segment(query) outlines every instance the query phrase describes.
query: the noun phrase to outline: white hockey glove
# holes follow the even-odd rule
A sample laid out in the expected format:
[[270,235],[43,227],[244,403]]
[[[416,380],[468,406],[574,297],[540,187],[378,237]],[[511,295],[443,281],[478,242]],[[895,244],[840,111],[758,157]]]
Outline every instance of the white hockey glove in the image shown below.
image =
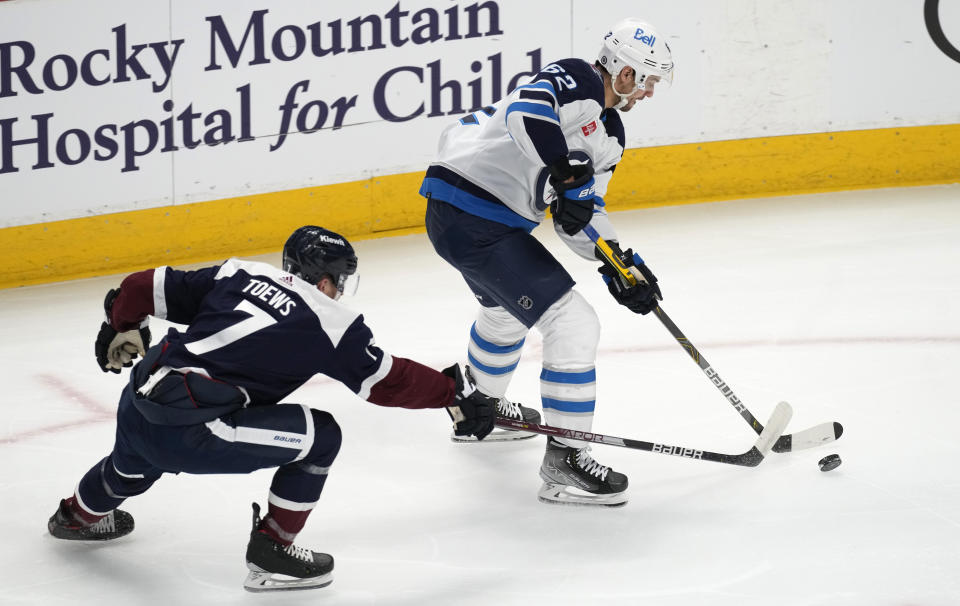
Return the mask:
[[454,379],[456,391],[455,399],[452,406],[446,407],[447,411],[454,423],[454,433],[458,436],[474,435],[478,440],[482,440],[494,429],[495,414],[498,399],[486,395],[476,388],[475,382],[467,366],[462,373],[459,365],[455,364],[443,370],[443,374]]
[[142,356],[149,345],[151,336],[146,319],[139,328],[123,332],[119,332],[109,324],[110,311],[114,300],[119,293],[119,289],[113,289],[108,292],[104,302],[104,306],[108,320],[102,323],[95,342],[95,354],[98,364],[103,372],[119,373],[121,368],[131,366],[134,360],[138,355]]

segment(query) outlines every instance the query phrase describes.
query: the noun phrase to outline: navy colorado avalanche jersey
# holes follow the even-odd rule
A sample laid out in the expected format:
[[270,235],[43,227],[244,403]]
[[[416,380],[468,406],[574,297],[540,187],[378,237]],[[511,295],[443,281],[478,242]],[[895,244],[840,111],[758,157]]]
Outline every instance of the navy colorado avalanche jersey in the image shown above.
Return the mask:
[[362,398],[381,405],[414,408],[435,408],[449,405],[453,398],[453,381],[442,374],[410,360],[394,357],[375,346],[373,336],[360,314],[327,297],[314,286],[269,264],[231,259],[222,264],[188,272],[165,267],[132,274],[125,279],[111,311],[111,324],[118,330],[130,330],[148,314],[187,326],[185,331],[170,329],[159,364],[183,371],[193,371],[246,389],[254,406],[276,404],[315,374],[324,374],[346,385]]

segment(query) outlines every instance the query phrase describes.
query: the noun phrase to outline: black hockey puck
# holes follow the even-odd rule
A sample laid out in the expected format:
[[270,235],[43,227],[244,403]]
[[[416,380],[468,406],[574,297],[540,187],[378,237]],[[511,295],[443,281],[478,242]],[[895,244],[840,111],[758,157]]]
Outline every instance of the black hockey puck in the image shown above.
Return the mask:
[[818,462],[819,467],[822,472],[830,471],[834,469],[839,466],[842,462],[838,454],[830,454],[823,458]]

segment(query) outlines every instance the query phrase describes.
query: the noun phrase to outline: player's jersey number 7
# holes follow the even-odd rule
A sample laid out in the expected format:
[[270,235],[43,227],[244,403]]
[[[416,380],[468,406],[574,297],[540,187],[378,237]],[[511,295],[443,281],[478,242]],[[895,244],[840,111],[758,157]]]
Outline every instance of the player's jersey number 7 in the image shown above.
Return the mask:
[[204,338],[185,345],[186,349],[195,355],[201,355],[230,344],[246,336],[278,322],[275,318],[249,301],[243,300],[233,309],[249,314],[248,317],[217,332]]

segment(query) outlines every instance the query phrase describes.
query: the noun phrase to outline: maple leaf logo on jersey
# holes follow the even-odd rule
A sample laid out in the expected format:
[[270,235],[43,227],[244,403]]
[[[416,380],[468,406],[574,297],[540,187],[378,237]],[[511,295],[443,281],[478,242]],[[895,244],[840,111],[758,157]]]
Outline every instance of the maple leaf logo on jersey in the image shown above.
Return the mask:
[[597,121],[592,121],[592,122],[581,128],[584,136],[588,136],[597,130]]

